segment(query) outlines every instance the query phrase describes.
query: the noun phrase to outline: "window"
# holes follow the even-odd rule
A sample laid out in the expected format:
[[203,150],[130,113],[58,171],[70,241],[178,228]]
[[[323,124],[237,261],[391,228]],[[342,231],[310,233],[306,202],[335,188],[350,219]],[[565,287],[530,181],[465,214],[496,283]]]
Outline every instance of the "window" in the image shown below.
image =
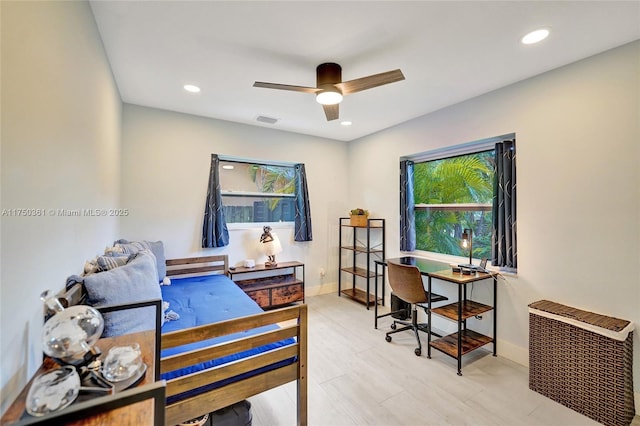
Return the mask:
[[281,222],[293,222],[295,215],[295,171],[293,165],[272,164],[226,159],[221,158],[219,168],[219,176],[226,223]]
[[400,250],[405,251],[420,250],[451,255],[468,257],[469,253],[461,244],[464,229],[471,229],[473,236],[473,258],[489,258],[492,265],[513,270],[517,270],[516,154],[514,133],[441,150],[418,154],[402,159],[400,163]]
[[493,149],[468,154],[414,163],[414,186],[416,241],[416,249],[459,256],[468,256],[468,252],[460,244],[463,231],[467,227],[473,230],[473,258],[491,258],[492,213],[493,184],[495,165],[495,154]]

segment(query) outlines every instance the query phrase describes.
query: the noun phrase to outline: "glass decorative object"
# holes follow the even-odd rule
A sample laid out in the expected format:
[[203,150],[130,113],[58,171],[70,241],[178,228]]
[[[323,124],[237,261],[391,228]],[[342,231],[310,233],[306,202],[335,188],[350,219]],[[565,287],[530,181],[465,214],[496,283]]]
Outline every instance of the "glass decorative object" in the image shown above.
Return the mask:
[[76,305],[65,309],[52,291],[48,290],[42,293],[41,298],[55,314],[46,321],[43,327],[42,334],[43,351],[47,355],[63,363],[78,366],[90,361],[86,355],[91,352],[93,347],[101,336],[104,328],[104,321],[102,315],[95,309],[89,306],[81,305]]
[[44,373],[35,377],[27,395],[26,404],[26,409],[29,414],[33,416],[42,416],[63,409],[71,404],[77,398],[80,388],[80,378],[75,368],[71,366],[64,366]]
[[119,382],[130,378],[139,373],[142,366],[142,359],[139,344],[135,343],[129,346],[117,346],[110,349],[102,365],[102,374],[104,378],[111,382]]

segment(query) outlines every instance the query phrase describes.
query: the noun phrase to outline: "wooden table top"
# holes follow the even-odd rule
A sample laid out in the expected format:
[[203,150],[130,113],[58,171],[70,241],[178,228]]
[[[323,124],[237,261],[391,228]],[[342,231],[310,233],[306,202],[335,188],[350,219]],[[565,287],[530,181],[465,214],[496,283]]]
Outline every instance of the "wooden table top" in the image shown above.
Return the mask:
[[[96,425],[123,425],[127,424],[144,425],[153,425],[153,400],[146,400],[137,403],[91,416],[75,422],[65,423],[69,425],[77,426]],[[155,336],[154,330],[136,333],[113,337],[100,339],[96,346],[103,352],[99,359],[104,359],[112,346],[123,346],[138,343],[140,347],[143,361],[148,367],[145,375],[137,386],[153,383],[155,370],[155,354],[154,350]],[[33,418],[25,411],[26,398],[33,379],[39,374],[60,367],[50,358],[46,356],[41,366],[13,403],[7,410],[0,421],[2,425],[15,423],[25,418]],[[105,398],[100,395],[95,398]]]
[[254,272],[262,272],[267,271],[284,269],[294,267],[303,266],[304,264],[298,261],[279,261],[276,266],[266,267],[264,263],[260,264],[256,264],[255,267],[251,268],[242,266],[238,266],[233,269],[229,270],[230,274],[234,274]]
[[451,268],[446,270],[439,271],[433,272],[429,272],[428,275],[433,278],[439,279],[458,284],[465,284],[489,278],[492,278],[498,274],[490,271],[486,272],[475,272],[469,275],[466,275],[459,272],[452,272]]

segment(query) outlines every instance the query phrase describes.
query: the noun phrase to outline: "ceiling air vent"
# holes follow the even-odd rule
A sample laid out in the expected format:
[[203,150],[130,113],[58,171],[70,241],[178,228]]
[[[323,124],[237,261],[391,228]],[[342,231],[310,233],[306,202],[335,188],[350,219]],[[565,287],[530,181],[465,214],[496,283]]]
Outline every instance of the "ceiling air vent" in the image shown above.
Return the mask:
[[278,120],[279,119],[263,116],[258,116],[256,119],[258,122],[270,124],[275,124]]

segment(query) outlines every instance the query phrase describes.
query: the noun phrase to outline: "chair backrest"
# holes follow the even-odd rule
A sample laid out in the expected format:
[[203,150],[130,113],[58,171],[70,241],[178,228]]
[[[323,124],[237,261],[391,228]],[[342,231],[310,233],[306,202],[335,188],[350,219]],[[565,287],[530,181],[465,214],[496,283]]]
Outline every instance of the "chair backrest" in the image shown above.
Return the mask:
[[395,295],[406,302],[411,303],[425,303],[428,301],[427,294],[424,288],[421,274],[418,268],[412,265],[405,265],[389,262],[387,266],[390,286]]

